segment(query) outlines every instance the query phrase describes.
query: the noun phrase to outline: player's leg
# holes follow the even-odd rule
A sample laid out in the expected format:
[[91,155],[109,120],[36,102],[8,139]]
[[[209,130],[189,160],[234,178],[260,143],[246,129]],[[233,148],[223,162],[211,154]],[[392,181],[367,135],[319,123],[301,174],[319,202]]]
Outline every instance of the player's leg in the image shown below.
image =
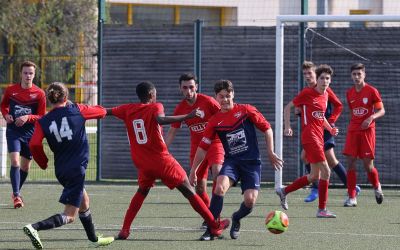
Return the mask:
[[[310,194],[303,200],[306,202],[312,202],[318,198],[318,183],[317,181],[313,181],[311,185]],[[311,170],[311,166],[309,162],[308,162],[306,158],[304,148],[301,152],[301,159],[305,165],[306,173],[306,174],[310,174]]]
[[[11,162],[10,171],[10,179],[12,187],[12,198],[14,206],[14,208],[19,208],[24,206],[23,200],[22,199],[20,195],[20,155],[19,151],[9,152],[10,162]],[[16,141],[18,144],[19,145],[19,141]]]
[[360,142],[361,144],[359,133],[356,131],[348,131],[346,136],[346,140],[344,148],[343,153],[346,157],[347,165],[347,182],[348,198],[345,200],[344,205],[346,207],[353,207],[357,206],[356,193],[357,173],[356,164],[358,156],[360,149]]
[[327,202],[328,198],[328,191],[330,175],[330,169],[325,159],[324,161],[312,164],[312,169],[319,169],[320,175],[319,184],[318,182],[319,201],[317,215],[318,218],[336,218],[336,215],[329,211],[326,207]]
[[199,168],[196,174],[197,176],[197,185],[195,186],[195,190],[196,192],[200,197],[206,205],[208,208],[210,204],[210,199],[207,193],[207,181],[209,165],[207,159],[208,158],[204,159]]
[[30,169],[32,160],[32,156],[29,147],[29,140],[23,140],[23,142],[21,142],[21,149],[20,154],[21,158],[20,169],[20,186],[19,188],[21,189],[26,179],[27,179],[28,173]]
[[364,158],[362,159],[364,167],[364,168],[367,173],[368,178],[369,182],[373,185],[376,201],[379,205],[380,204],[383,202],[384,196],[379,179],[379,175],[378,171],[374,165],[373,160],[374,159]]
[[[122,228],[119,233],[117,237],[117,239],[122,240],[124,240],[128,238],[130,234],[130,229],[133,221],[140,209],[142,205],[150,190],[151,184],[150,187],[140,186],[142,184],[139,184],[139,188],[135,194],[132,198],[129,206],[125,214]],[[143,180],[142,183],[144,183]]]

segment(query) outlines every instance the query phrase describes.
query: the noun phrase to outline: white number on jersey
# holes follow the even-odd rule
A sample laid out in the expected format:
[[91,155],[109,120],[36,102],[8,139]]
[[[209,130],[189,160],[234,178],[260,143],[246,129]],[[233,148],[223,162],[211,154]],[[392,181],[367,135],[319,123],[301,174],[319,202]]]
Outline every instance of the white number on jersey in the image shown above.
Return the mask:
[[147,137],[146,130],[144,125],[144,121],[141,119],[135,119],[137,120],[133,120],[133,128],[135,133],[135,137],[138,144],[146,144],[148,140]]
[[51,125],[49,127],[50,132],[54,134],[58,142],[60,143],[62,142],[62,138],[67,138],[68,140],[72,140],[72,135],[73,133],[69,126],[68,121],[66,117],[63,117],[61,123],[61,127],[59,130],[55,121],[52,121]]

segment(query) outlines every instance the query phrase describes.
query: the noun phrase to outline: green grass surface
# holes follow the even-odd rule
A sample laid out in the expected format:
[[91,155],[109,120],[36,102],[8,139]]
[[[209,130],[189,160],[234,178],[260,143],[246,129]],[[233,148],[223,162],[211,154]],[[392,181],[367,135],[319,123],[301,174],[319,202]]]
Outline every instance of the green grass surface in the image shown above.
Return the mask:
[[[377,205],[371,189],[363,189],[358,199],[359,206],[355,208],[344,208],[343,204],[345,189],[330,189],[328,208],[337,213],[338,219],[319,219],[315,217],[317,203],[304,203],[303,198],[309,192],[301,190],[289,195],[289,206],[288,214],[290,223],[288,231],[280,235],[273,235],[265,229],[264,222],[266,214],[272,210],[280,210],[279,200],[271,188],[263,188],[259,196],[259,200],[252,214],[243,220],[240,238],[236,240],[230,240],[228,231],[224,233],[225,239],[208,242],[197,241],[203,231],[198,229],[202,221],[177,190],[172,190],[157,185],[150,193],[136,219],[129,240],[115,242],[107,248],[112,249],[191,249],[195,250],[226,249],[361,249],[400,249],[400,198],[399,191],[384,189],[385,199],[383,205]],[[24,186],[22,192],[26,206],[17,210],[12,208],[9,183],[1,183],[0,188],[0,249],[27,249],[32,248],[30,241],[22,232],[23,226],[46,218],[63,210],[63,206],[57,202],[61,191],[61,185],[28,184]],[[132,185],[90,184],[87,189],[91,199],[91,208],[97,231],[105,235],[116,235],[121,225],[123,217],[131,198],[137,187]],[[73,224],[66,225],[58,229],[39,232],[45,249],[85,249],[89,244],[78,218]],[[227,193],[222,217],[229,217],[238,207],[242,199],[239,188],[233,188]]]

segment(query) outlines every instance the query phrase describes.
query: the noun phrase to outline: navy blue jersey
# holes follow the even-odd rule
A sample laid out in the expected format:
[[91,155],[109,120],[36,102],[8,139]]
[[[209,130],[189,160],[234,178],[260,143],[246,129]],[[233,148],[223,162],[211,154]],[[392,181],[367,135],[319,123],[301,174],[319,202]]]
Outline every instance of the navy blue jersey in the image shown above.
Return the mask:
[[59,107],[54,109],[39,120],[40,125],[51,150],[53,151],[55,164],[56,173],[63,175],[73,169],[77,171],[84,171],[86,169],[89,157],[89,147],[85,129],[85,119],[82,115],[79,108],[76,104],[69,104],[64,107]]
[[224,113],[220,111],[211,117],[204,133],[204,136],[199,146],[205,150],[209,148],[212,140],[213,140],[217,134],[223,145],[225,152],[225,159],[250,160],[260,160],[260,155],[255,127],[264,132],[270,128],[270,125],[264,117],[254,106],[239,104],[235,104],[232,110]]

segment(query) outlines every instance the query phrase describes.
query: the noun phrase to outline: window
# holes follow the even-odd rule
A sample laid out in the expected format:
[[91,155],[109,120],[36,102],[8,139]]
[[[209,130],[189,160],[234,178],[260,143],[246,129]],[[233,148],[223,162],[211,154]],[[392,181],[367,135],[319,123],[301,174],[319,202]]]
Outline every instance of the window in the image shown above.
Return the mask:
[[207,26],[220,26],[221,24],[221,8],[207,8],[187,7],[181,7],[180,10],[180,23],[183,24],[193,23],[195,20],[199,19],[204,21],[204,25]]
[[175,23],[174,18],[175,20],[175,12],[174,7],[168,7],[146,6],[133,6],[133,14],[132,12],[133,17],[132,17],[134,26],[135,25],[153,25],[168,24],[170,25]]

